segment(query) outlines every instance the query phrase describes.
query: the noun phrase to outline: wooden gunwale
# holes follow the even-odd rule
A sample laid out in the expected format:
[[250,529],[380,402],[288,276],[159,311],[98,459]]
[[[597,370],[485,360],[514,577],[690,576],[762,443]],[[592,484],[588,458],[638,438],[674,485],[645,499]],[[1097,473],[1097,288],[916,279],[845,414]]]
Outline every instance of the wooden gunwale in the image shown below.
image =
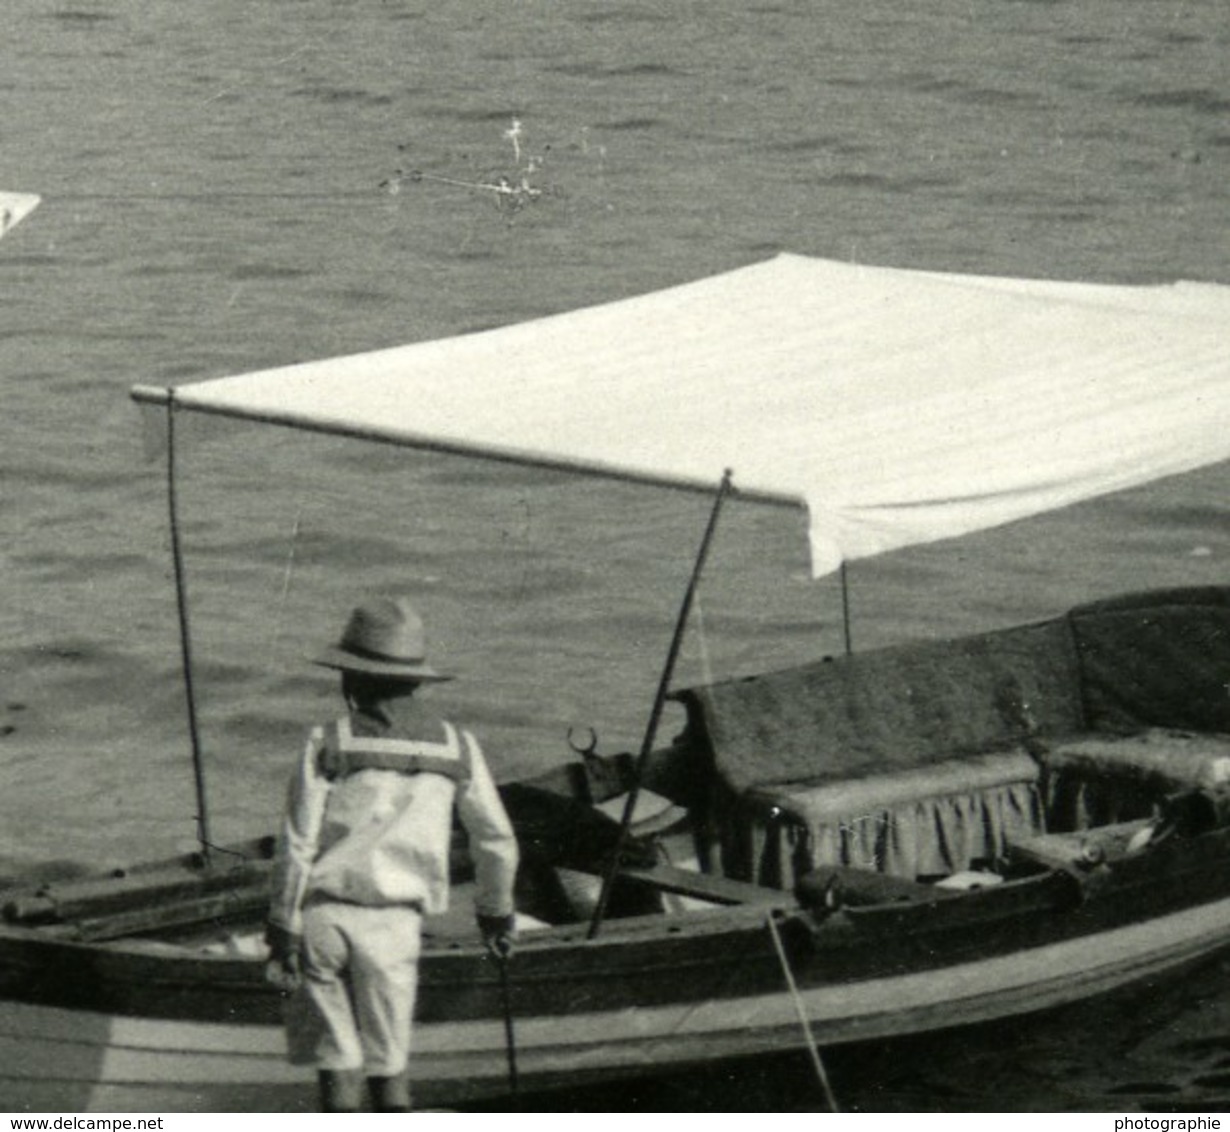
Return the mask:
[[[1050,872],[966,894],[944,893],[931,902],[851,906],[816,924],[797,908],[783,910],[781,924],[796,976],[803,987],[852,985],[909,971],[922,973],[1087,936],[1221,898],[1229,893],[1230,831],[1216,831],[1123,861],[1090,876],[1084,890],[1066,873]],[[780,990],[781,973],[765,925],[766,909],[740,905],[674,916],[656,915],[611,922],[608,933],[586,941],[582,924],[558,926],[524,936],[509,986],[517,1014],[562,1018],[574,1013],[578,1000],[599,1011],[678,1004],[695,999],[732,999]],[[137,941],[92,944],[50,938],[38,927],[0,926],[0,993],[15,1000],[149,1017],[232,1021],[255,1025],[276,1022],[281,1009],[278,994],[263,983],[261,962],[224,956],[163,953]],[[498,972],[472,940],[430,940],[422,964],[420,1016],[424,1023],[500,1018]]]
[[[813,985],[801,991],[819,1041],[826,1045],[885,1038],[1049,1008],[1123,986],[1198,959],[1225,945],[1230,897],[1220,901],[1107,932],[1098,948],[1078,938],[953,966],[941,973],[914,972],[844,984]],[[206,1025],[137,1018],[125,1019],[0,1003],[0,1044],[17,1058],[0,1069],[0,1077],[35,1088],[48,1054],[71,1054],[72,1073],[92,1073],[105,1087],[88,1093],[100,1105],[118,1089],[174,1089],[185,1101],[224,1111],[237,1085],[285,1098],[296,1080],[310,1099],[310,1075],[287,1066],[280,1060],[280,1031],[276,1026]],[[800,1038],[789,995],[781,988],[729,1001],[681,1002],[632,1010],[578,1012],[567,1018],[520,1016],[518,1034],[524,1080],[541,1084],[670,1063],[674,1065],[798,1046]],[[496,1018],[483,1021],[423,1023],[413,1072],[442,1096],[480,1093],[499,1087],[503,1069],[502,1027]],[[214,1051],[188,1083],[175,1076],[199,1061],[183,1054]],[[91,1043],[107,1043],[92,1054]]]

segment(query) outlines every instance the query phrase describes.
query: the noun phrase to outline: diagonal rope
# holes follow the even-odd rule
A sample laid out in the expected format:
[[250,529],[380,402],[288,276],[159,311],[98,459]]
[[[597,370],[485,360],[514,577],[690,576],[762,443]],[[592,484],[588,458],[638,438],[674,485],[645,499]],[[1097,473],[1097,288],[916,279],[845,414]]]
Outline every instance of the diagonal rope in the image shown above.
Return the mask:
[[296,513],[291,533],[286,564],[284,568],[282,581],[274,619],[273,635],[269,647],[269,653],[271,657],[275,656],[281,640],[285,609],[290,590],[296,562],[297,545],[301,528],[302,507]]
[[826,1071],[787,957],[772,912],[766,916],[766,922],[804,1034],[816,1074],[826,1098],[830,1111],[838,1113],[840,1109],[829,1082]]

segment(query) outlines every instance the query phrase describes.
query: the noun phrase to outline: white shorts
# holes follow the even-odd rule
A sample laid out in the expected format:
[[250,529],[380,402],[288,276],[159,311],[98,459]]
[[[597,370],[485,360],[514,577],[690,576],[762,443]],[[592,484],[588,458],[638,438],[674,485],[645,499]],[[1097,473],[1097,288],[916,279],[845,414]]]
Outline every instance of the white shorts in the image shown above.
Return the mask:
[[411,906],[369,907],[329,901],[309,902],[303,912],[303,1010],[288,1015],[288,1026],[310,1028],[313,1033],[290,1033],[290,1048],[304,1050],[305,1039],[312,1045],[311,1061],[321,1070],[363,1070],[370,1076],[394,1076],[405,1071],[410,1051],[412,1021],[416,998],[421,937],[421,914]]

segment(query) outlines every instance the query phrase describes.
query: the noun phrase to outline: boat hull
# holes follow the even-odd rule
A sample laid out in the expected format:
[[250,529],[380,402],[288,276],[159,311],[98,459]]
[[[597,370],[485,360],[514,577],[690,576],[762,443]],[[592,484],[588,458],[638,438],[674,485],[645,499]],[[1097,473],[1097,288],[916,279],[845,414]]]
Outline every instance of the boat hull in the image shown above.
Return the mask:
[[[828,983],[814,964],[800,967],[797,999],[782,985],[750,994],[553,1014],[521,1013],[514,1019],[519,1080],[527,1090],[615,1075],[629,1076],[707,1061],[796,1048],[806,1043],[798,1012],[805,1011],[813,1038],[821,1047],[880,1040],[1044,1010],[1142,982],[1210,955],[1230,942],[1229,897],[1091,934],[923,971]],[[0,1103],[10,1111],[312,1111],[316,1100],[311,1070],[287,1064],[281,1027],[273,1022],[241,1023],[148,1017],[9,1000],[0,1002]],[[425,1022],[418,1027],[412,1067],[419,1104],[459,1104],[506,1091],[508,1066],[502,1018]]]

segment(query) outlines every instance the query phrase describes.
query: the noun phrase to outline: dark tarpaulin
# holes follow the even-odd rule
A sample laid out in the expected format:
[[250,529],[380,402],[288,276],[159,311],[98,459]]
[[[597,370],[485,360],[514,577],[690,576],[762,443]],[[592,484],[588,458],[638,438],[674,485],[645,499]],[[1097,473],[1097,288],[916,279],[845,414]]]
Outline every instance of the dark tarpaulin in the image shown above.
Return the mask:
[[952,640],[917,642],[755,676],[686,689],[674,694],[688,706],[690,727],[712,748],[716,773],[736,793],[771,784],[804,784],[904,770],[960,756],[1006,750],[1021,743],[1027,729],[1020,707],[1027,704],[1029,726],[1044,736],[1066,736],[1090,730],[1120,732],[1160,726],[1230,733],[1230,586],[1135,594],[1081,607],[1050,621]]
[[1083,729],[1075,648],[1067,622],[1055,621],[947,642],[922,642],[686,690],[678,695],[687,704],[692,727],[698,727],[712,748],[717,774],[736,794],[760,785],[813,783],[904,770],[968,754],[1004,750],[1020,742],[1023,730],[1012,706],[1023,697],[1041,731],[1068,733]]
[[1132,730],[1145,727],[1164,727],[1230,733],[1230,587],[1193,587],[1108,600],[1073,610],[1071,619],[1080,659],[1083,694],[1090,727],[1097,730]]

